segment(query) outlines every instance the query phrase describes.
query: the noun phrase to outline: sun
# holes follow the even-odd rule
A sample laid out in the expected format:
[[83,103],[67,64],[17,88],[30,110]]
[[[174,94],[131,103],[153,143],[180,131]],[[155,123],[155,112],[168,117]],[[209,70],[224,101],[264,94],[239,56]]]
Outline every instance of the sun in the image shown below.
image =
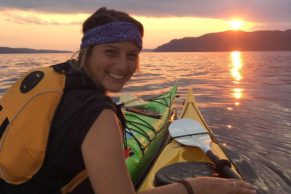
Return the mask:
[[244,25],[245,22],[242,20],[238,19],[234,19],[234,20],[229,21],[230,27],[232,30],[241,30]]

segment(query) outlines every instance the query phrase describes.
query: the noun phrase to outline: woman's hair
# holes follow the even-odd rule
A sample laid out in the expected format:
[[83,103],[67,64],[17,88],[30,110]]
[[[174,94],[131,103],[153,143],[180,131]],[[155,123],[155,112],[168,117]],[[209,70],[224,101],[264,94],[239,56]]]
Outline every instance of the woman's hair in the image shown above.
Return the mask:
[[[138,21],[133,18],[126,13],[124,12],[113,10],[109,10],[105,7],[103,7],[99,9],[86,20],[83,24],[82,32],[85,33],[89,30],[97,26],[100,26],[109,23],[118,21],[129,22],[135,25],[138,29],[142,37],[144,33],[143,26],[139,21]],[[80,67],[84,67],[86,61],[90,56],[92,52],[94,46],[90,46],[88,47],[80,50],[79,53],[78,59]]]

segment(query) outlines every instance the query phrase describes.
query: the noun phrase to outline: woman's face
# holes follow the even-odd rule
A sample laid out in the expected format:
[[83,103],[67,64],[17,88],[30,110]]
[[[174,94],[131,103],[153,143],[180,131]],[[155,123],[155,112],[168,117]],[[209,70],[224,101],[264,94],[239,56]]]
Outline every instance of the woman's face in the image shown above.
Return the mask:
[[96,83],[101,85],[107,91],[113,92],[117,92],[121,90],[126,82],[131,78],[137,68],[139,60],[139,51],[137,47],[134,43],[127,41],[129,42],[123,42],[103,44],[98,45],[94,46],[91,54],[87,62],[87,68],[88,72],[92,78]]

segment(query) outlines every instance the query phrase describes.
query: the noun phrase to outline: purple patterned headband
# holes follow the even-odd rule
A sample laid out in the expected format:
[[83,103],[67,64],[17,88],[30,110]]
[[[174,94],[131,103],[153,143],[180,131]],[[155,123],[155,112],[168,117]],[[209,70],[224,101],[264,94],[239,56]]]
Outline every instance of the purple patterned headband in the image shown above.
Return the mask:
[[84,33],[84,34],[80,48],[82,49],[92,45],[111,43],[117,42],[130,41],[136,44],[136,45],[141,51],[142,47],[142,38],[141,34],[138,29],[135,25],[129,22],[125,22],[115,21],[117,22],[108,23],[91,29]]

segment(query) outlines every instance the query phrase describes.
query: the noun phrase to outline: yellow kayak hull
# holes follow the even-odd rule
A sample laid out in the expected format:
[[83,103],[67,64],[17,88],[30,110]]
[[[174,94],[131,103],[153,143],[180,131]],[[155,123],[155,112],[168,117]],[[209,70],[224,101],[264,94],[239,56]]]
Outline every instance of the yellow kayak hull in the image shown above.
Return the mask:
[[[140,191],[148,190],[155,187],[154,182],[156,173],[161,169],[166,166],[179,162],[211,162],[207,155],[199,148],[186,146],[183,146],[174,140],[171,140],[165,147],[145,177],[138,189]],[[217,141],[214,137],[212,132],[207,125],[204,119],[197,106],[192,90],[189,90],[184,104],[183,109],[179,118],[187,118],[195,120],[199,122],[204,128],[208,130],[210,134],[213,141],[211,149],[219,158],[224,159],[229,159],[221,147],[217,142]],[[232,163],[232,170],[241,177],[239,173]]]

